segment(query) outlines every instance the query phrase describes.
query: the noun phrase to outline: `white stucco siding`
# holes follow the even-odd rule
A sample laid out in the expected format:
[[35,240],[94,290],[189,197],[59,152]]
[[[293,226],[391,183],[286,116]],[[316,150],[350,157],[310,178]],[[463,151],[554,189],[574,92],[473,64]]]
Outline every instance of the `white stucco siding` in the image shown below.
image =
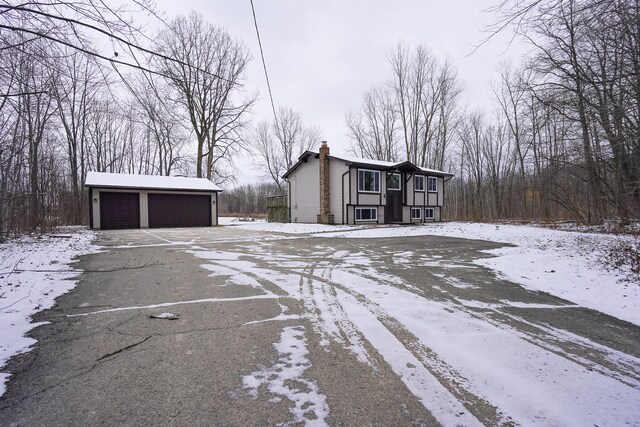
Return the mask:
[[320,212],[319,183],[319,160],[312,156],[307,159],[307,163],[302,164],[288,177],[291,184],[291,196],[289,201],[291,210],[291,222],[312,223],[317,223],[317,216]]

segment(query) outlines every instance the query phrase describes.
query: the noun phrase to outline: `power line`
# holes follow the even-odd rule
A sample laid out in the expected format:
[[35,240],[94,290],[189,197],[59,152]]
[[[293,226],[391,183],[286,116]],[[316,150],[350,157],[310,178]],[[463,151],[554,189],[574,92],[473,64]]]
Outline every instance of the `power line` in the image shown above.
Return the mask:
[[271,104],[275,122],[276,128],[278,127],[278,121],[275,106],[273,99],[272,92],[269,79],[265,60],[262,45],[259,31],[256,16],[253,0],[250,0],[253,16],[254,23],[256,31],[260,52],[264,71]]
[[78,33],[75,30],[75,26],[82,26],[107,36],[129,47],[133,58],[138,65],[107,58],[87,49],[83,49],[72,42],[61,38],[50,36],[46,36],[38,29],[30,29],[6,25],[1,27],[15,31],[20,31],[36,35],[67,46],[80,51],[86,54],[93,55],[101,59],[106,59],[113,63],[117,63],[142,70],[168,78],[170,77],[142,66],[137,60],[134,53],[131,49],[135,49],[167,61],[175,63],[215,77],[235,85],[242,86],[242,84],[235,82],[230,79],[225,77],[194,66],[186,62],[176,58],[170,57],[161,53],[144,47],[119,36],[110,30],[106,30],[95,25],[80,20],[52,14],[41,10],[32,9],[21,6],[10,6],[0,5],[0,9],[7,11],[13,11],[22,12],[28,15],[41,16],[50,20],[53,22],[55,20],[65,22],[74,28],[74,32],[79,39]]

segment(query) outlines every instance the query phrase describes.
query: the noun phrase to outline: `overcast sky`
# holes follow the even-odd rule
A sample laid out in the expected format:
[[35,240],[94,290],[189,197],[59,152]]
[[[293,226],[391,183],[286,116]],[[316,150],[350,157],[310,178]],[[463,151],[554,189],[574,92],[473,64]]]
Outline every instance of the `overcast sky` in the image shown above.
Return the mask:
[[[349,143],[344,122],[345,113],[359,107],[364,92],[389,80],[391,75],[386,56],[392,46],[402,39],[413,47],[423,43],[441,58],[448,56],[454,61],[465,90],[460,100],[471,107],[491,108],[491,79],[495,77],[499,62],[507,60],[518,61],[524,51],[520,45],[509,45],[510,35],[506,33],[495,38],[470,55],[474,47],[487,35],[482,31],[495,17],[484,11],[499,0],[396,0],[392,1],[370,0],[254,0],[255,8],[275,104],[293,108],[301,113],[306,124],[318,126],[334,154],[346,154]],[[247,46],[254,58],[249,67],[247,87],[260,92],[260,98],[254,110],[254,122],[272,117],[249,0],[157,0],[158,9],[165,12],[168,19],[194,10],[202,14],[207,21],[224,28]],[[243,172],[240,183],[255,182],[257,175]]]

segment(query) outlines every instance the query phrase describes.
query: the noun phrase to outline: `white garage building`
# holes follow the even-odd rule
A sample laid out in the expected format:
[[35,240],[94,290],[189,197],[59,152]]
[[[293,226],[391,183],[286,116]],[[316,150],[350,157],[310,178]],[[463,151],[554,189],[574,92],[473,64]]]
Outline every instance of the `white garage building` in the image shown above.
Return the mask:
[[201,178],[121,174],[97,172],[88,172],[84,185],[89,189],[90,211],[90,228],[103,230],[114,229],[177,227],[200,227],[218,225],[218,193],[222,190],[207,179]]

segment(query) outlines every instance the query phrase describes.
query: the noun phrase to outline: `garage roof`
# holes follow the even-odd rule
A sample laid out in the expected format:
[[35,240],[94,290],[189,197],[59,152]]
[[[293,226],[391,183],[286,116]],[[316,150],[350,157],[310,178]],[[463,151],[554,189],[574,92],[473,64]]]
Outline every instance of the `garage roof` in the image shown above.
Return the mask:
[[222,190],[210,181],[204,178],[166,176],[148,175],[125,174],[98,172],[88,172],[85,181],[85,186],[90,187],[127,188],[145,189],[174,190],[208,191],[217,192]]

